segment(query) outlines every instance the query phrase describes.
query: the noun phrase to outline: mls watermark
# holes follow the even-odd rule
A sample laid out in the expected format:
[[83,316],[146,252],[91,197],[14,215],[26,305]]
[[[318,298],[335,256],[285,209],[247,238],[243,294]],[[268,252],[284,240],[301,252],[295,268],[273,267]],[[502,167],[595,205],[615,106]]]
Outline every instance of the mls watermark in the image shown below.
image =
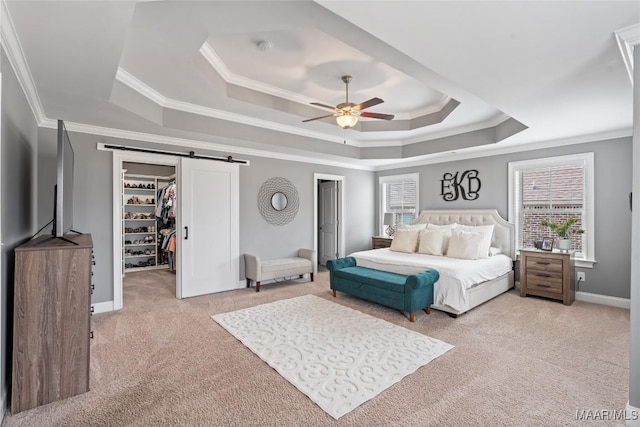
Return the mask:
[[635,421],[640,419],[640,411],[636,410],[626,410],[622,409],[618,410],[600,409],[580,409],[576,411],[576,420],[581,421],[593,420],[594,421]]

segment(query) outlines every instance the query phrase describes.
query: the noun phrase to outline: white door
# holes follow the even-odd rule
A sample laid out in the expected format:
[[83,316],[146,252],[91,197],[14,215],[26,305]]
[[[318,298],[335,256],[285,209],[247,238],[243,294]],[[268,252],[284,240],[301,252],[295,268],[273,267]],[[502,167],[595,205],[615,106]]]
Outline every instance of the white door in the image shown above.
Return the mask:
[[325,265],[328,260],[336,258],[338,253],[338,211],[337,207],[338,197],[338,187],[336,181],[328,181],[319,183],[320,204],[319,213],[319,244],[320,264]]
[[181,171],[178,194],[180,210],[181,243],[178,247],[178,259],[177,270],[181,277],[180,296],[182,298],[218,292],[238,288],[239,278],[239,168],[237,164],[206,160],[186,159],[181,160]]

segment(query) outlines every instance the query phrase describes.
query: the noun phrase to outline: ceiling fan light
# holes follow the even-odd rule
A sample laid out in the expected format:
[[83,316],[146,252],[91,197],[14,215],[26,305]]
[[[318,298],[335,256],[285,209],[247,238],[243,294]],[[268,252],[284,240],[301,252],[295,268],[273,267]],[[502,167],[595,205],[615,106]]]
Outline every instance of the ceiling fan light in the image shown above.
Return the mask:
[[345,115],[340,115],[336,117],[336,121],[339,126],[344,129],[350,128],[357,124],[358,121],[358,117],[354,115],[348,114],[343,114]]

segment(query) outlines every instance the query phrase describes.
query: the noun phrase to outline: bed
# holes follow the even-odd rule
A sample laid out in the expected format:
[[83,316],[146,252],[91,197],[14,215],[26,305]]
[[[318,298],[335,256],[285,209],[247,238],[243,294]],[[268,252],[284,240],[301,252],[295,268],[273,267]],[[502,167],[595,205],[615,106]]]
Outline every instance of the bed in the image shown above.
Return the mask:
[[363,251],[351,254],[360,266],[403,274],[415,274],[434,267],[440,274],[440,278],[434,285],[434,304],[432,308],[444,311],[454,316],[461,314],[511,289],[514,285],[513,262],[515,251],[515,226],[502,218],[496,210],[423,210],[411,224],[426,224],[443,225],[455,223],[470,226],[494,225],[491,247],[496,248],[495,252],[500,252],[486,259],[470,260],[413,253],[394,252],[388,248]]

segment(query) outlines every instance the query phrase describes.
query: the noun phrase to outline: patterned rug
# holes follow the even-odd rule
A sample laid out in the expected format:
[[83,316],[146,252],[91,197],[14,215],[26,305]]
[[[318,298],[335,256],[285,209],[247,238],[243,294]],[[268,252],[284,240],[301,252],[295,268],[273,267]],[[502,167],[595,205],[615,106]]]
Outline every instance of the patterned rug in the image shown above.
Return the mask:
[[337,419],[451,349],[452,345],[312,295],[278,301],[232,312],[214,315],[212,318],[331,416]]

